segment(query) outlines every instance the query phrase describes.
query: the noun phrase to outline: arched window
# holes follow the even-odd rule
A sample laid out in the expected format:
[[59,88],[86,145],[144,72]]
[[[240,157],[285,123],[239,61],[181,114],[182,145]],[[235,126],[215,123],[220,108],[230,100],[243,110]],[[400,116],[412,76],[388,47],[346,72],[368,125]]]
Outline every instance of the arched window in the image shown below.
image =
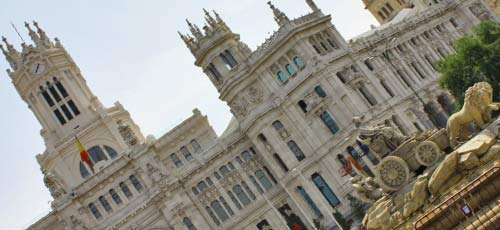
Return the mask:
[[238,64],[236,60],[233,56],[229,50],[225,50],[224,53],[228,60],[232,66],[233,67],[237,65]]
[[91,158],[94,163],[95,164],[100,161],[104,161],[108,160],[106,156],[102,150],[99,146],[94,146],[87,150],[87,151]]
[[288,79],[285,73],[281,71],[278,71],[276,75],[277,75],[278,79],[282,82],[286,82]]
[[221,173],[222,177],[224,177],[228,174],[229,174],[230,171],[229,170],[227,167],[228,166],[223,165],[225,166],[220,167],[219,172]]
[[388,3],[386,3],[386,5],[390,12],[393,12],[394,10],[392,6]]
[[210,63],[207,67],[208,72],[212,75],[217,82],[219,82],[222,78],[222,76],[213,63]]
[[333,134],[336,134],[339,130],[339,129],[336,123],[327,111],[325,111],[320,114],[320,117],[325,124]]
[[190,141],[191,145],[193,148],[195,153],[200,153],[202,152],[202,148],[201,147],[197,141],[197,140],[194,139]]
[[277,181],[269,169],[265,166],[263,166],[263,168],[264,170],[274,183],[276,184],[278,183]]
[[104,145],[104,148],[106,152],[107,152],[111,159],[113,159],[117,157],[118,155],[118,153],[112,148],[108,146]]
[[255,194],[253,192],[247,184],[244,181],[241,183],[243,187],[248,194],[252,200],[255,200],[256,198]]
[[207,185],[204,181],[200,181],[197,185],[198,188],[200,192],[202,192],[209,187]]
[[317,218],[322,218],[323,216],[322,214],[314,202],[302,186],[297,186],[297,189],[299,193],[303,198],[311,209],[315,214]]
[[218,218],[223,222],[229,218],[229,217],[226,212],[223,208],[218,200],[214,200],[216,201],[212,201],[210,206],[215,212]]
[[143,187],[142,186],[138,179],[134,176],[136,175],[132,175],[129,177],[135,189],[139,192],[141,191]]
[[219,199],[224,207],[227,211],[229,214],[229,215],[233,216],[234,214],[233,210],[230,207],[223,197],[221,197],[223,196],[219,197]]
[[383,16],[383,13],[379,11],[376,13],[382,18],[380,19],[385,20],[386,18],[384,14]]
[[220,180],[222,178],[218,172],[216,172],[218,171],[214,172],[214,175],[217,180]]
[[260,169],[255,172],[255,176],[256,176],[260,183],[264,188],[267,191],[272,188],[273,185],[272,184],[263,171],[263,170]]
[[284,138],[288,137],[288,133],[285,128],[283,124],[278,120],[277,120],[273,122],[272,125],[277,132],[279,133],[282,138]]
[[186,226],[187,230],[196,230],[195,226],[193,224],[189,218],[188,217],[184,217],[183,220],[183,224]]
[[388,10],[384,7],[382,7],[382,11],[387,15],[389,16],[390,14]]
[[86,178],[86,177],[90,176],[89,172],[83,163],[80,161],[79,165],[80,171],[80,175],[81,173],[82,178]]
[[303,68],[305,65],[303,61],[300,57],[296,56],[293,60],[296,65],[299,69]]
[[69,100],[68,103],[68,105],[73,112],[75,116],[79,115],[80,113],[80,112],[73,101],[71,100]]
[[231,170],[235,170],[235,168],[233,164],[231,163],[233,162],[228,162],[228,168]]
[[296,74],[297,71],[295,69],[291,64],[288,64],[284,67],[286,67],[287,71],[289,74],[289,75],[293,75],[292,76]]
[[271,229],[271,227],[269,223],[268,224],[267,219],[266,221],[265,219],[261,221],[256,225],[258,230],[264,230]]
[[274,152],[273,156],[274,160],[275,160],[284,172],[288,172],[289,170],[285,163],[283,161],[276,152],[275,154]]
[[175,165],[177,168],[178,166],[178,168],[183,166],[183,163],[182,162],[175,153],[172,153],[170,156],[170,157],[172,161]]
[[307,113],[308,112],[307,108],[307,104],[304,102],[306,101],[300,100],[298,103],[299,106],[304,113]]
[[192,191],[194,195],[198,195],[199,193],[198,189],[196,187],[192,187]]
[[53,84],[52,86],[48,80],[46,83],[50,93],[54,99],[58,102],[60,102],[62,99],[59,94],[53,86]]
[[319,85],[315,87],[314,90],[319,97],[324,98],[327,96],[326,92],[324,91],[320,85]]
[[243,205],[243,206],[247,206],[250,202],[250,200],[246,193],[243,190],[240,185],[235,185],[233,188],[233,192],[235,193],[239,200]]
[[110,194],[114,202],[118,205],[122,203],[122,201],[120,197],[116,192],[114,189],[110,189],[112,190],[109,190],[109,194]]
[[184,157],[187,161],[191,161],[193,158],[191,154],[188,149],[184,146],[183,145],[180,149],[180,151],[183,155]]
[[260,194],[263,194],[264,192],[262,188],[258,183],[254,176],[252,176],[250,175],[249,177],[255,187],[256,187]]
[[394,97],[395,96],[392,90],[387,84],[385,80],[380,80],[380,83],[386,91],[390,96],[390,97]]
[[60,81],[55,77],[53,79],[56,86],[59,91],[64,98],[68,97],[69,96],[66,90]]
[[371,59],[369,58],[365,60],[364,59],[364,63],[370,71],[373,71],[375,69],[371,62]]
[[212,180],[208,177],[207,176],[205,180],[208,185],[213,185],[213,184]]
[[228,195],[236,207],[240,210],[242,209],[242,206],[241,205],[234,195],[231,191],[228,191]]
[[100,212],[95,205],[96,204],[90,203],[88,206],[91,211],[96,219],[100,219],[102,216]]
[[41,86],[39,87],[43,97],[49,106],[50,107],[54,106],[55,104],[54,102],[46,90]]
[[243,162],[241,158],[241,157],[238,156],[237,155],[235,159],[237,163],[241,165]]
[[99,201],[105,210],[105,211],[109,213],[110,211],[111,213],[112,209],[108,201],[102,196],[101,196],[97,199],[99,199]]
[[211,218],[213,222],[217,225],[220,225],[220,223],[216,216],[215,216],[213,212],[210,208],[211,207],[206,206],[205,208],[207,212]]
[[323,195],[327,200],[332,207],[334,207],[341,203],[340,202],[337,197],[333,192],[321,175],[317,173],[315,173],[312,175],[312,179],[317,188],[320,190]]
[[247,160],[251,159],[252,155],[247,151],[243,151],[241,154],[242,157],[244,161],[248,161]]
[[287,144],[289,148],[296,157],[298,161],[303,161],[301,160],[305,159],[305,155],[304,154],[300,148],[296,143],[295,141],[291,140],[287,142]]
[[123,182],[119,183],[119,185],[122,191],[126,196],[128,198],[132,197],[133,195],[127,185]]

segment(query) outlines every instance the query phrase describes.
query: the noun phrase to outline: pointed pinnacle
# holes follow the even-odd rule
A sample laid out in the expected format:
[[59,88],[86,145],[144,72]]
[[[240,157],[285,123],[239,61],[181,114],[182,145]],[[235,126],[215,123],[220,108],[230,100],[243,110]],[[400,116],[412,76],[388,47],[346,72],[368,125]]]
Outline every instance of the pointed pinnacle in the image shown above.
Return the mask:
[[192,27],[192,23],[187,19],[185,21],[187,22],[188,26]]
[[208,11],[204,8],[203,9],[204,12],[207,16],[210,15]]

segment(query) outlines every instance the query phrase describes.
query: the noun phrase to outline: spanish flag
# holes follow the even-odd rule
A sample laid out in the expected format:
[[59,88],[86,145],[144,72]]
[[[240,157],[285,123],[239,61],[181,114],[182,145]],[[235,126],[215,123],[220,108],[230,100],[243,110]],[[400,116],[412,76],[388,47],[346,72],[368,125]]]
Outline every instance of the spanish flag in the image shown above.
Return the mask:
[[89,155],[86,150],[81,143],[77,137],[75,136],[77,147],[78,145],[78,150],[80,153],[81,161],[87,164],[91,169],[94,174],[94,170],[93,166],[94,166],[89,156]]

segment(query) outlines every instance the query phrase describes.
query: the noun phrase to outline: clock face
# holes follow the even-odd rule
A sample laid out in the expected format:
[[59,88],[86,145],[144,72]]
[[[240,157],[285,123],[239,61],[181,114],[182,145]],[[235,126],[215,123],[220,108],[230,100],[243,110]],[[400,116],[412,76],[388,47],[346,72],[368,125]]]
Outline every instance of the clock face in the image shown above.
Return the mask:
[[34,74],[38,74],[42,73],[45,69],[45,65],[42,63],[36,62],[38,63],[33,64],[32,69],[32,73]]

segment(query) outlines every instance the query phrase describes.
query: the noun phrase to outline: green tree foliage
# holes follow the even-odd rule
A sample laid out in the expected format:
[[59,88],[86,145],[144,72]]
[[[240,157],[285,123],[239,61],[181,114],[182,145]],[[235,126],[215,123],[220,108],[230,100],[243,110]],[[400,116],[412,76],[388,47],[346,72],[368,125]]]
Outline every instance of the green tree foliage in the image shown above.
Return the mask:
[[346,196],[350,203],[351,208],[352,207],[355,218],[360,221],[364,218],[365,212],[365,204],[355,197],[349,194],[346,195],[348,196]]
[[346,220],[340,212],[336,209],[335,209],[333,213],[333,215],[339,225],[340,225],[341,229],[346,230],[350,229],[350,227]]
[[489,82],[494,88],[494,101],[500,101],[500,23],[490,21],[486,21],[479,24],[474,30],[474,35],[461,38],[454,43],[457,53],[450,55],[443,60],[438,62],[439,70],[442,74],[439,81],[441,86],[449,90],[453,96],[457,99],[458,109],[462,107],[465,92],[467,88],[478,82],[485,81]]

